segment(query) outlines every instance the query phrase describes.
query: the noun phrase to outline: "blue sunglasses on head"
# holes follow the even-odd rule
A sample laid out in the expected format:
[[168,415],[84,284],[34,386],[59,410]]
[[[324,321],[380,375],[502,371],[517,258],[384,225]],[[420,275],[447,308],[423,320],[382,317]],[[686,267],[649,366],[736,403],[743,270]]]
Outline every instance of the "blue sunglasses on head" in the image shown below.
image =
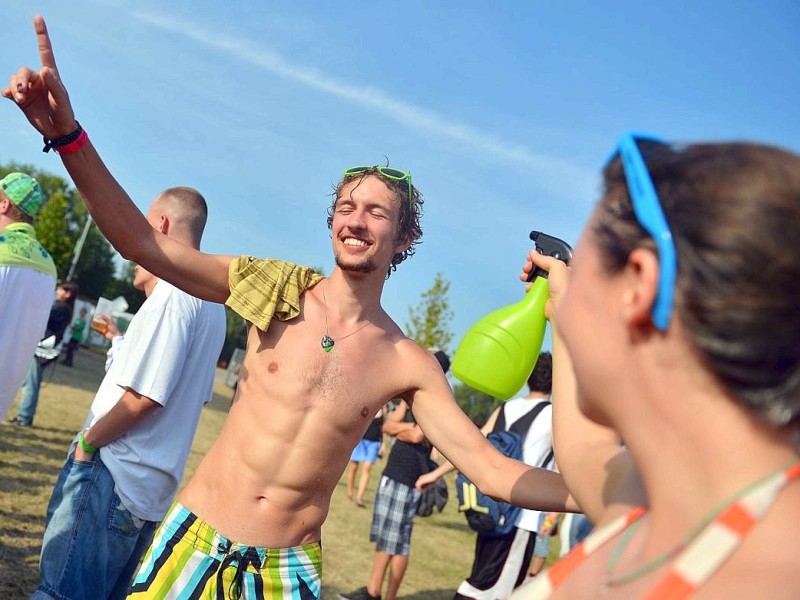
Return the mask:
[[618,144],[617,150],[620,156],[633,209],[639,223],[655,241],[658,252],[659,264],[658,289],[652,312],[653,323],[660,331],[667,331],[673,306],[677,272],[676,253],[673,237],[646,165],[637,144],[637,140],[660,143],[664,143],[655,137],[628,132],[623,134]]

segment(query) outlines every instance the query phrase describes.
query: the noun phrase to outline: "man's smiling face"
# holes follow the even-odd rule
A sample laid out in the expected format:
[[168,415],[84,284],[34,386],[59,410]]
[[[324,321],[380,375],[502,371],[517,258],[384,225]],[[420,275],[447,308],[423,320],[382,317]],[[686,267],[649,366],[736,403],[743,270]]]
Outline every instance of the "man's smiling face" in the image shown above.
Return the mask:
[[344,271],[369,273],[379,269],[386,273],[395,254],[403,250],[404,244],[397,241],[399,214],[398,201],[394,192],[379,177],[368,175],[345,184],[341,189],[333,216],[332,228],[334,256],[338,267]]

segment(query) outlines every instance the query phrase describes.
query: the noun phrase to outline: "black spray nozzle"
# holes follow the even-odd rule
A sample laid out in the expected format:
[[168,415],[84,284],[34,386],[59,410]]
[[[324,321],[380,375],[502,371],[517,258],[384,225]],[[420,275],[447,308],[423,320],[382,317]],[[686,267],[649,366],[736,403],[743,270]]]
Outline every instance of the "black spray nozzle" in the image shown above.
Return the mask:
[[[536,249],[539,253],[559,259],[568,264],[572,257],[572,249],[570,245],[560,239],[538,231],[532,231],[529,238],[534,241]],[[547,272],[535,266],[528,277],[527,281],[531,281],[536,277],[540,277],[547,278]]]

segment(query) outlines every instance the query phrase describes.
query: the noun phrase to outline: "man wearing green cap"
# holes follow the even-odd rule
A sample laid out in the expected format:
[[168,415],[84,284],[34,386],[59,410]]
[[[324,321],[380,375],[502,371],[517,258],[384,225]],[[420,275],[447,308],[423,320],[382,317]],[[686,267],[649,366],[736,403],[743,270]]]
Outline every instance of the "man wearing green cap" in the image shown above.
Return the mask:
[[47,200],[35,179],[23,173],[13,172],[0,180],[0,304],[3,308],[2,321],[0,328],[0,416],[6,413],[14,398],[34,355],[37,344],[44,334],[54,294],[56,279],[55,265],[50,255],[37,240],[32,221]]

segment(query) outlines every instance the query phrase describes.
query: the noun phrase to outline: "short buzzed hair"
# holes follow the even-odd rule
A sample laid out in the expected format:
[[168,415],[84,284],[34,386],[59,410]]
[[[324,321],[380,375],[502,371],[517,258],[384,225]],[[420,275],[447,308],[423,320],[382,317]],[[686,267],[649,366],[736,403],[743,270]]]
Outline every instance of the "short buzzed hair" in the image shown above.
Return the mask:
[[0,200],[4,199],[8,199],[10,204],[10,218],[17,222],[23,223],[32,224],[35,219],[25,213],[15,204],[0,190]]
[[192,236],[198,247],[207,221],[208,211],[207,203],[201,193],[193,188],[184,186],[169,188],[160,193],[156,200],[156,204],[166,212],[168,212],[174,225],[179,227]]

